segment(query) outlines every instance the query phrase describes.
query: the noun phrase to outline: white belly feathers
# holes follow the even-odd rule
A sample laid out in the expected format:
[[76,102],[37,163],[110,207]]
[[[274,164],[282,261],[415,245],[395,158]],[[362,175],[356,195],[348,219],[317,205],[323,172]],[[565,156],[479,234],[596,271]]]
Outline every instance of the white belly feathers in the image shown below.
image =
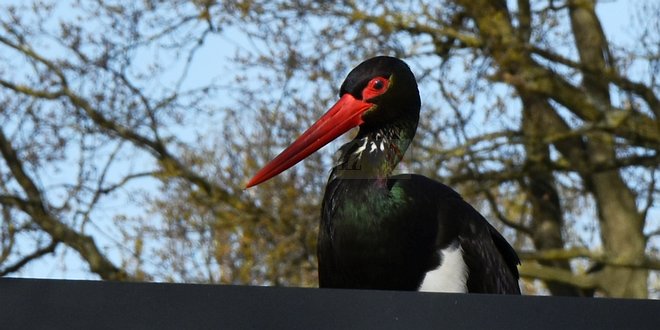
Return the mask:
[[459,244],[451,244],[450,246],[440,251],[442,258],[441,263],[437,268],[427,272],[423,281],[418,290],[426,292],[442,292],[467,293],[467,284],[468,270],[463,258],[463,251]]

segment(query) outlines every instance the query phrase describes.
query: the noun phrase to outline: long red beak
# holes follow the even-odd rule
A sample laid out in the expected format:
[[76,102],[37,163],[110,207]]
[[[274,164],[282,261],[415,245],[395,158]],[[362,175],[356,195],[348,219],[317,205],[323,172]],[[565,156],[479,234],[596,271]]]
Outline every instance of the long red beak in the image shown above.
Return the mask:
[[345,93],[335,105],[334,105],[315,123],[295,141],[264,167],[249,181],[246,187],[247,188],[257,185],[275,176],[289,168],[349,130],[363,123],[362,114],[374,106],[374,104],[355,99],[351,94]]

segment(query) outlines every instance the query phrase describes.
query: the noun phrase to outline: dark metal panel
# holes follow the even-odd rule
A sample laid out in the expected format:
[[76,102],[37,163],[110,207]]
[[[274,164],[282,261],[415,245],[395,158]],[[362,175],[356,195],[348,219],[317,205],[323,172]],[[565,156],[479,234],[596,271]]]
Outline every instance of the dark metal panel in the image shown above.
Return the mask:
[[344,290],[147,283],[119,283],[115,282],[43,280],[0,278],[0,329],[290,329],[560,329],[660,329],[660,301],[642,300],[575,298],[401,292],[358,290]]

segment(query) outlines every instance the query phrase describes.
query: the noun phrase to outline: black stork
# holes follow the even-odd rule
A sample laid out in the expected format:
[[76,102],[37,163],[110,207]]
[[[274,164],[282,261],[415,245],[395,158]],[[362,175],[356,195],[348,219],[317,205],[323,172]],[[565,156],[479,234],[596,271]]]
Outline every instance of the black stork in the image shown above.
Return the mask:
[[286,170],[350,129],[359,126],[356,138],[340,148],[338,165],[333,167],[325,190],[318,241],[319,286],[325,288],[345,288],[515,294],[520,294],[517,266],[520,262],[515,251],[487,220],[450,187],[420,175],[392,175],[392,171],[402,158],[416,132],[421,104],[416,79],[407,64],[394,57],[380,56],[366,60],[351,71],[341,86],[339,101],[310,128],[255,175],[246,186],[251,187],[269,179]]

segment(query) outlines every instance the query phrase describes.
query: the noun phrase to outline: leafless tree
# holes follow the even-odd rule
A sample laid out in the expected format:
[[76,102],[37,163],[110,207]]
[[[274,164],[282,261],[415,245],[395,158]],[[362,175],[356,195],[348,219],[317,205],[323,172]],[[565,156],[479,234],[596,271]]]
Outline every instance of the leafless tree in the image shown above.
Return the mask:
[[[415,171],[453,185],[491,219],[520,250],[526,292],[534,293],[542,282],[551,294],[645,298],[657,288],[659,222],[657,213],[660,136],[660,104],[658,96],[660,5],[651,1],[636,3],[637,13],[627,34],[634,44],[622,44],[605,33],[593,0],[537,1],[345,1],[341,3],[306,1],[81,1],[1,5],[0,25],[0,275],[14,274],[45,258],[61,257],[73,250],[93,273],[105,279],[150,280],[314,286],[316,279],[315,240],[321,194],[331,157],[327,150],[256,189],[243,190],[246,178],[299,133],[336,97],[337,86],[351,67],[370,56],[386,53],[404,58],[416,71],[423,97],[423,123],[402,170]],[[217,66],[201,68],[210,79],[197,81],[201,51],[235,49],[227,58],[218,55]]]

